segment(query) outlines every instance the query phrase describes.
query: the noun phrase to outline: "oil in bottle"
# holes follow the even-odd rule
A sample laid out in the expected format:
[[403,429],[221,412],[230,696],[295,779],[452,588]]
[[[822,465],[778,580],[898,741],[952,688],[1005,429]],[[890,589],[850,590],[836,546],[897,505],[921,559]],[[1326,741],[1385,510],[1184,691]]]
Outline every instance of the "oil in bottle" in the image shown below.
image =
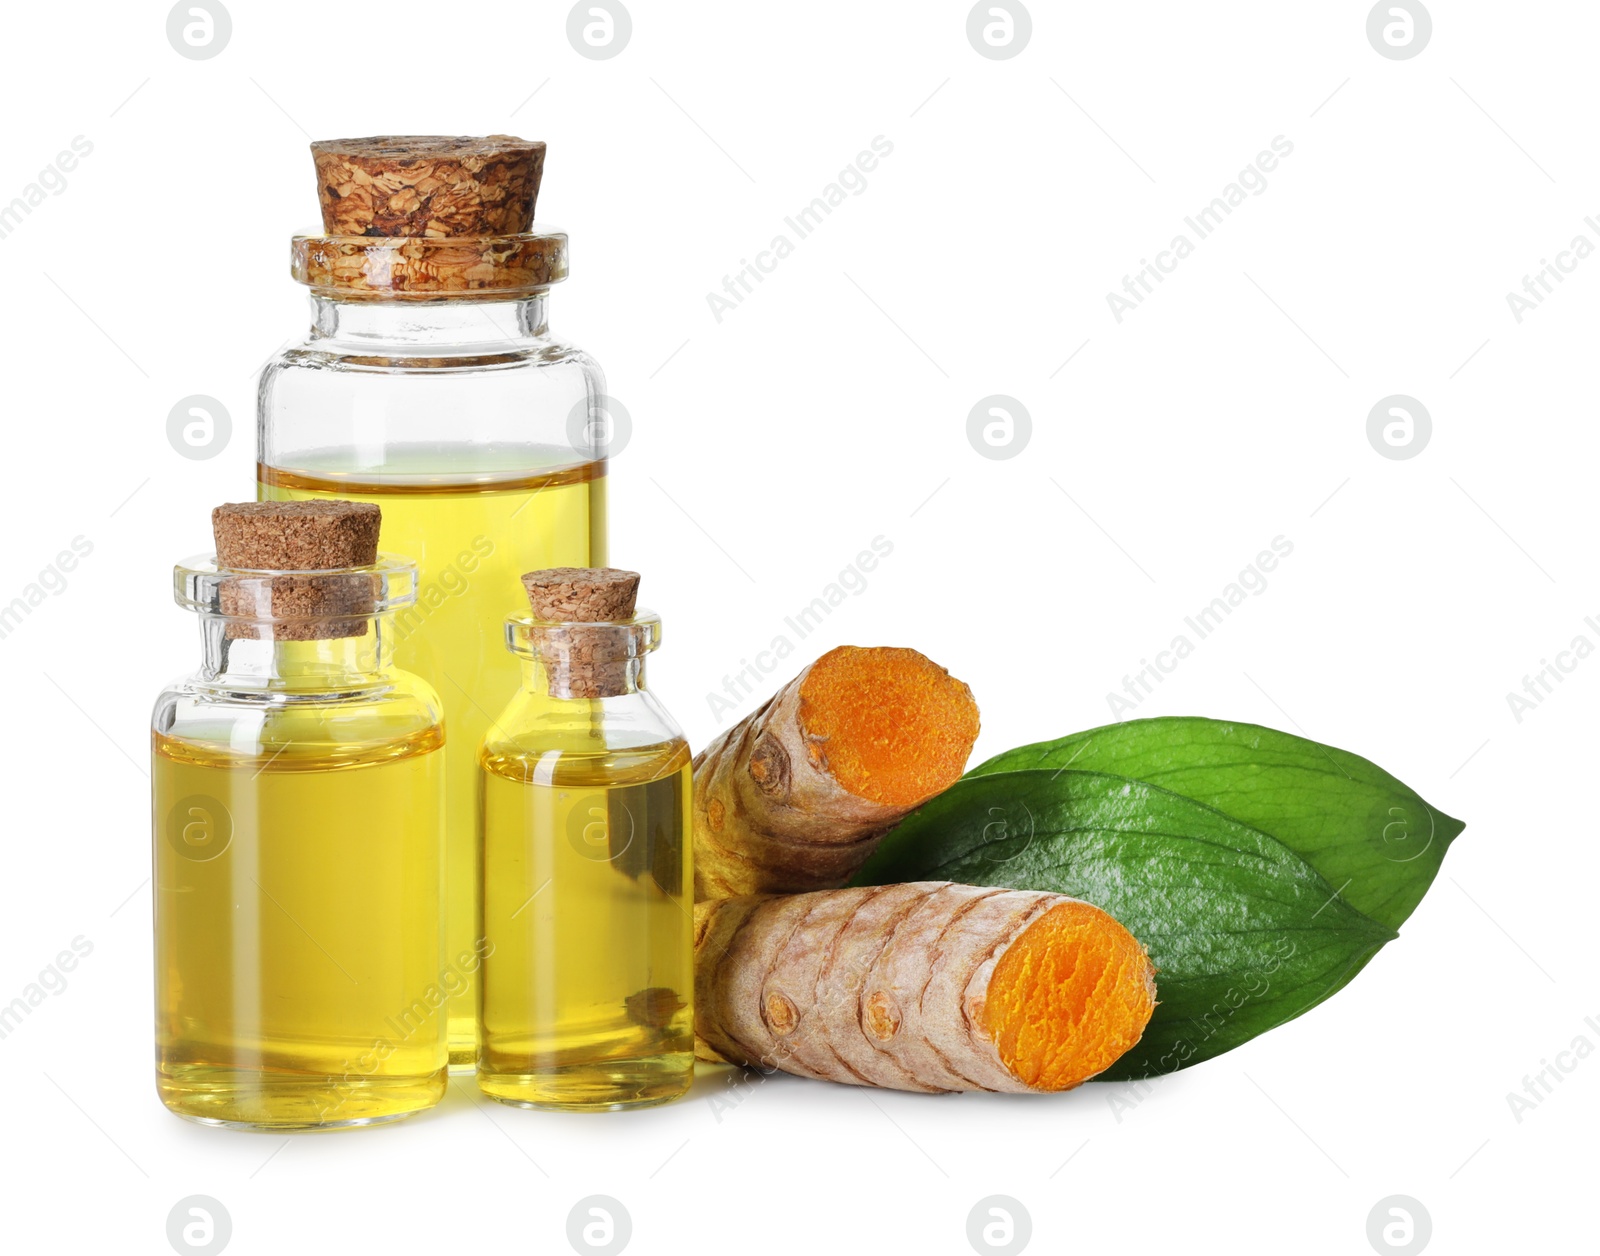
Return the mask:
[[437,724],[354,751],[303,734],[310,719],[270,720],[248,754],[211,742],[155,735],[152,760],[157,832],[155,844],[158,1081],[162,1101],[182,1115],[229,1124],[283,1129],[373,1122],[432,1105],[444,1092],[439,1012],[427,1005],[426,991],[441,978],[438,932],[442,739]]
[[152,729],[157,1085],[161,1100],[177,1114],[208,1123],[281,1131],[368,1124],[398,1118],[438,1102],[446,1085],[444,986],[449,980],[441,937],[443,724],[432,688],[392,666],[394,615],[416,597],[413,566],[375,554],[379,512],[370,506],[331,501],[300,507],[253,503],[217,511],[218,560],[192,560],[176,569],[179,602],[200,614],[205,655],[201,671],[161,695]]
[[537,617],[516,617],[507,624],[507,641],[524,665],[524,685],[493,725],[482,751],[482,923],[489,949],[482,970],[478,1085],[489,1097],[520,1106],[599,1111],[664,1102],[684,1094],[693,1076],[689,813],[692,763],[682,734],[643,684],[643,658],[659,642],[659,619],[632,607],[638,576],[610,570],[563,570],[525,576]]

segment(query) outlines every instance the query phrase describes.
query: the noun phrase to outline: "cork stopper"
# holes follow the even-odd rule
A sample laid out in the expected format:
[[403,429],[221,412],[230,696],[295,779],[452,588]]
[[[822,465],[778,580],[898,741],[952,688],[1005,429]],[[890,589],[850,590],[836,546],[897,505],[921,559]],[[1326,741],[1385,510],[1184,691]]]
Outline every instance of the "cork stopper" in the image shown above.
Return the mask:
[[342,569],[369,567],[375,563],[382,514],[378,505],[339,500],[228,503],[214,509],[212,517],[217,566],[235,571],[273,573],[264,578],[242,576],[226,584],[220,592],[220,610],[230,618],[224,633],[230,639],[315,640],[363,636],[374,607],[374,582],[366,574]]
[[521,577],[533,612],[538,618],[556,622],[602,622],[629,619],[634,615],[640,575],[636,572],[607,568],[552,568],[526,573]]
[[335,500],[226,503],[214,509],[212,517],[217,563],[228,568],[268,571],[308,571],[372,565],[375,561],[382,514],[377,504]]
[[527,232],[531,226],[544,163],[545,144],[504,134],[485,137],[387,136],[317,141],[311,145],[325,230],[331,236],[468,238],[513,236]]
[[639,572],[607,568],[552,568],[526,573],[521,578],[535,617],[551,623],[539,636],[539,653],[548,673],[550,696],[569,698],[601,698],[630,692],[637,653],[634,634],[620,626],[635,617]]

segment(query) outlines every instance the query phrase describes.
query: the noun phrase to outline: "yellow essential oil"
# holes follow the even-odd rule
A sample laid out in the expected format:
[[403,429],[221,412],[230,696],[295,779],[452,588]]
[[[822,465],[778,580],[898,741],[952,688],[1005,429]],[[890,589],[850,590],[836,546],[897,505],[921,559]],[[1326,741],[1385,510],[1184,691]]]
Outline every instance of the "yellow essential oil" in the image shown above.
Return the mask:
[[690,758],[686,744],[679,741],[633,750],[521,750],[490,745],[483,754],[484,929],[494,946],[484,961],[480,1087],[491,1097],[518,1105],[598,1110],[663,1102],[682,1094],[692,1078],[693,1040],[689,1005],[692,987],[689,848]]
[[436,726],[393,742],[345,750],[302,744],[281,727],[252,754],[156,735],[153,750],[155,841],[158,1084],[163,1103],[183,1116],[226,1124],[279,1129],[378,1122],[430,1106],[443,1095],[447,1074],[439,1007],[428,1005],[443,968],[439,934],[442,737]]
[[[264,500],[335,498],[377,503],[383,508],[383,547],[416,561],[420,570],[417,602],[396,616],[397,664],[431,683],[443,703],[450,744],[445,752],[446,858],[444,932],[447,953],[457,956],[482,949],[477,926],[477,754],[495,714],[518,684],[518,662],[504,647],[501,625],[521,602],[520,574],[534,568],[602,565],[606,560],[605,461],[573,462],[571,449],[507,445],[427,444],[386,446],[381,463],[345,470],[359,449],[296,455],[296,468],[259,466],[259,496]],[[470,1066],[474,1061],[476,998],[469,980],[448,999],[451,1065]]]

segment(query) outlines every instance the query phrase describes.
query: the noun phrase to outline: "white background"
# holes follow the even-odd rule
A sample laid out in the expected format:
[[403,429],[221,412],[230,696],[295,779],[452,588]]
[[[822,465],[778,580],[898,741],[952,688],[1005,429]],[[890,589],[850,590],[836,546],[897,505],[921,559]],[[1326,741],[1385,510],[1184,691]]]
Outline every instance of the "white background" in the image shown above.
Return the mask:
[[[10,1001],[79,934],[94,951],[0,1048],[7,1083],[5,1249],[167,1252],[166,1215],[182,1196],[212,1195],[232,1214],[234,1252],[565,1251],[568,1209],[591,1193],[624,1203],[638,1253],[698,1250],[966,1252],[968,1210],[992,1193],[1021,1201],[1038,1251],[1365,1253],[1368,1211],[1394,1193],[1423,1202],[1437,1253],[1582,1250],[1578,1200],[1592,1190],[1600,1055],[1584,1061],[1518,1123],[1505,1097],[1581,1034],[1600,1047],[1593,955],[1595,705],[1600,659],[1586,660],[1519,723],[1505,698],[1600,615],[1592,538],[1595,432],[1591,366],[1600,260],[1587,260],[1519,325],[1505,297],[1600,214],[1590,4],[1433,4],[1433,40],[1414,60],[1386,60],[1367,42],[1365,3],[1034,4],[1031,44],[1005,62],[973,51],[963,3],[633,4],[633,41],[611,61],[581,58],[565,39],[566,4],[231,0],[232,42],[213,60],[181,58],[165,39],[166,6],[139,2],[8,7],[1,204],[83,135],[94,150],[1,244],[8,466],[0,603],[20,594],[79,535],[94,551],[0,646],[9,703],[0,1002]],[[640,1114],[566,1117],[475,1105],[459,1085],[438,1110],[390,1129],[291,1139],[203,1130],[163,1111],[152,1081],[146,730],[152,696],[198,658],[194,624],[170,603],[170,564],[206,546],[211,505],[252,495],[252,372],[305,322],[304,294],[286,275],[288,236],[316,224],[310,137],[497,130],[549,142],[540,220],[572,232],[572,278],[552,295],[552,330],[596,353],[637,429],[613,470],[612,559],[638,569],[669,634],[652,679],[698,747],[722,727],[707,698],[880,534],[894,551],[766,687],[836,643],[914,645],[972,684],[984,712],[978,756],[1110,720],[1107,697],[1279,534],[1293,556],[1138,709],[1271,723],[1369,756],[1469,825],[1421,908],[1353,986],[1302,1019],[1161,1085],[1129,1111],[1097,1084],[1058,1098],[914,1097],[779,1078],[733,1093],[728,1071],[705,1070],[685,1102]],[[1119,325],[1105,298],[1280,134],[1294,147],[1269,180]],[[854,195],[719,324],[706,297],[880,134],[894,149]],[[196,392],[225,402],[234,436],[215,459],[180,459],[164,435],[168,409]],[[1402,392],[1432,413],[1432,442],[1408,461],[1379,457],[1365,435],[1373,403]],[[970,407],[997,392],[1028,407],[1032,441],[1011,460],[980,458],[965,436]]]

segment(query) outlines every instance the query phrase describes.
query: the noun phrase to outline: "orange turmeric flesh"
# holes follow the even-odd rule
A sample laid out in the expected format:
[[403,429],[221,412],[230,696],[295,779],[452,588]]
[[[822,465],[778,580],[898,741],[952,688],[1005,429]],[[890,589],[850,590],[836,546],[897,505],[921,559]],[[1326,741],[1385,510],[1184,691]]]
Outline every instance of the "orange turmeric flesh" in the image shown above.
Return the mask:
[[838,648],[816,661],[800,686],[800,721],[810,741],[809,752],[848,793],[886,806],[911,808],[947,788],[960,777],[978,732],[979,712],[968,687],[916,650],[892,647]]
[[1096,908],[1082,902],[1064,902],[1039,917],[1006,950],[997,963],[986,992],[982,1020],[1002,1062],[1016,1078],[1035,1090],[1060,1091],[1076,1086],[1110,1066],[1139,1040],[1156,1006],[1153,973],[1145,951],[1129,932]]
[[978,708],[967,686],[924,655],[908,648],[839,646],[809,665],[756,710],[713,740],[694,761],[692,810],[696,902],[755,893],[796,893],[843,886],[869,857],[884,834],[912,810],[952,785],[961,776],[979,730]]

